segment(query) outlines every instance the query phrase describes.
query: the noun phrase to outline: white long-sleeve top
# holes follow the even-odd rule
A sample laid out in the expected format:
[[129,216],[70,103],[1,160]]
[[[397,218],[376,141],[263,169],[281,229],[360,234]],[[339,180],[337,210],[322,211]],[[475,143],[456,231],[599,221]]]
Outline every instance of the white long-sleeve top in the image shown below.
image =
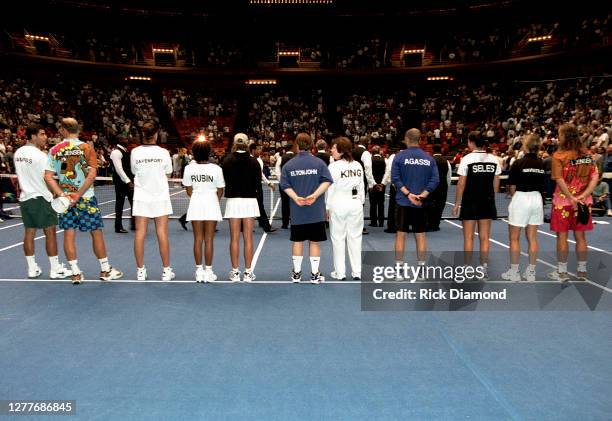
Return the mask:
[[391,183],[391,171],[393,159],[395,158],[395,154],[392,154],[387,158],[386,163],[385,173],[381,182],[385,186]]
[[[368,189],[374,188],[375,182],[372,171],[372,156],[370,152],[366,149],[363,153],[361,157],[362,162],[364,167],[366,180],[368,184]],[[359,147],[364,147],[360,145]]]
[[270,182],[263,172],[264,164],[263,160],[259,157],[256,158],[261,168],[262,172],[261,171],[262,177],[262,181],[266,183],[266,184],[270,184]]
[[358,200],[360,205],[364,205],[365,197],[363,175],[363,169],[360,164],[356,161],[349,162],[345,160],[340,160],[331,163],[328,168],[332,176],[333,182],[327,191],[326,202],[326,209],[333,210],[335,206],[347,205],[347,201],[354,200]]
[[122,181],[127,184],[131,182],[131,181],[125,172],[122,165],[122,160],[124,149],[121,145],[118,145],[116,149],[111,152],[110,157],[115,171]]

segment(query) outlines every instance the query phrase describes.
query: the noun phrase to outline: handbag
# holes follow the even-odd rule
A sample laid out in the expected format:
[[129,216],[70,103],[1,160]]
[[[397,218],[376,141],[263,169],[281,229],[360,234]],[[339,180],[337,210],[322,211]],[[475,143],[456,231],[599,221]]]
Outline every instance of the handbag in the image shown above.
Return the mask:
[[577,219],[579,224],[584,225],[588,224],[590,217],[590,209],[588,205],[579,202],[577,206]]

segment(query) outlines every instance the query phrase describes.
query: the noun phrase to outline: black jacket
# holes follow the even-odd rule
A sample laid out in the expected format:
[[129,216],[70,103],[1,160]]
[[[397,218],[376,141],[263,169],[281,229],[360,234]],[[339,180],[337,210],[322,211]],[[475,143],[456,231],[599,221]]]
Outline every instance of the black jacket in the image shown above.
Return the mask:
[[235,152],[228,156],[223,163],[222,168],[226,186],[225,189],[225,198],[256,198],[258,192],[261,187],[261,168],[257,160],[249,155],[248,152]]

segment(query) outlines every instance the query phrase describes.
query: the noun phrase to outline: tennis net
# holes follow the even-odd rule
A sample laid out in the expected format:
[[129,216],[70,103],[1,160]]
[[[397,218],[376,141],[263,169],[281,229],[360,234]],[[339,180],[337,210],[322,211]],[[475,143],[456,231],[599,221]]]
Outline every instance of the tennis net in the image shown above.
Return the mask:
[[[95,194],[104,219],[115,219],[115,189],[111,177],[97,177],[94,184]],[[19,217],[20,213],[18,204],[19,186],[16,175],[10,174],[0,175],[0,191],[4,198],[4,210],[12,213],[14,217]],[[189,199],[183,187],[180,179],[168,179],[169,188],[173,211],[171,218],[178,218],[187,212]],[[281,220],[281,211],[279,187],[277,181],[272,181],[274,189],[263,184],[263,202],[268,218],[273,214],[275,220]],[[499,217],[506,217],[510,197],[506,191],[507,176],[501,176],[501,188],[495,199]],[[451,212],[455,197],[456,185],[458,177],[452,177],[452,182],[448,189],[446,204],[443,214],[443,219],[453,219]],[[370,219],[370,203],[366,197],[364,212],[365,219]],[[385,218],[388,209],[389,201],[389,187],[385,191]],[[123,218],[129,218],[129,204],[126,199],[124,206]],[[226,199],[222,197],[220,206],[224,209]]]

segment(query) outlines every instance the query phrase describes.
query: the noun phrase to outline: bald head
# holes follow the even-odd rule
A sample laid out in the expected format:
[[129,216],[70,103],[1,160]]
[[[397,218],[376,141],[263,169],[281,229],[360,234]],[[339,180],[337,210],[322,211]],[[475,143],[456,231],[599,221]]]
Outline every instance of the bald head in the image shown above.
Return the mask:
[[406,144],[410,146],[419,145],[420,140],[421,136],[421,132],[417,129],[413,128],[406,131],[404,141],[405,139]]
[[77,120],[73,118],[63,118],[61,121],[61,128],[62,128],[67,131],[70,135],[78,134],[79,130],[79,128]]

